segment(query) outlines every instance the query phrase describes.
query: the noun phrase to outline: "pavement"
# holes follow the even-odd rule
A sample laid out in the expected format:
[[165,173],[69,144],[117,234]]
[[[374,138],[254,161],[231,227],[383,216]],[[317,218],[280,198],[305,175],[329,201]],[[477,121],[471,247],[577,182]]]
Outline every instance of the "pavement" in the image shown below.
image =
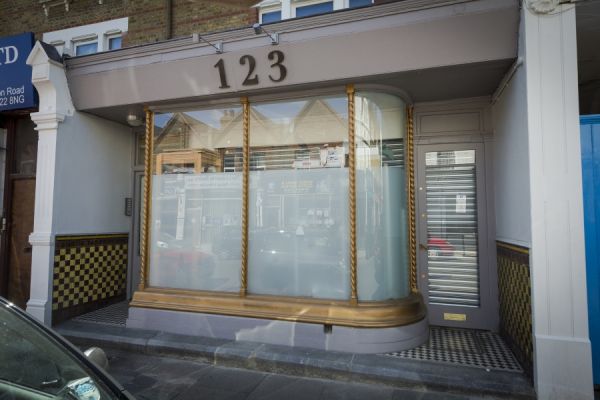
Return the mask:
[[[530,381],[524,374],[425,361],[420,361],[374,354],[357,354],[194,336],[73,321],[68,321],[55,327],[56,331],[81,348],[100,346],[113,358],[110,372],[139,398],[158,399],[197,399],[199,391],[205,391],[208,399],[283,398],[301,399],[342,398],[354,399],[355,393],[370,392],[359,398],[420,399],[535,399],[535,394]],[[267,397],[276,389],[277,397]]]
[[302,377],[212,365],[207,363],[164,356],[147,355],[129,351],[110,349],[106,352],[109,358],[109,373],[139,400],[197,400],[201,399],[220,400],[254,400],[258,399],[273,400],[359,400],[374,399],[397,400],[459,400],[496,399],[492,396],[463,395],[447,392],[410,389],[401,389],[379,384],[367,384]]

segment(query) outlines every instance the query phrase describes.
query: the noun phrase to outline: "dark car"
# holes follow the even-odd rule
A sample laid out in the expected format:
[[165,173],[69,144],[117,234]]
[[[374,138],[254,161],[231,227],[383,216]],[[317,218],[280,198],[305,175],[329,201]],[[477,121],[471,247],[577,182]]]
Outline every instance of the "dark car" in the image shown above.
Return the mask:
[[[0,297],[0,400],[40,400],[44,399],[93,400],[136,400],[123,387],[75,347],[57,334],[43,325],[11,303]],[[98,354],[93,351],[87,354]]]

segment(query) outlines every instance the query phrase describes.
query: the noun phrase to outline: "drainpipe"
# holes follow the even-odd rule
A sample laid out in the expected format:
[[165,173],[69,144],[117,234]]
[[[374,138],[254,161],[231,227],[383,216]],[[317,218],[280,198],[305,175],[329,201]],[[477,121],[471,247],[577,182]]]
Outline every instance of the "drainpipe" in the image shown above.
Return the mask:
[[172,35],[172,0],[165,0],[165,39],[171,39]]

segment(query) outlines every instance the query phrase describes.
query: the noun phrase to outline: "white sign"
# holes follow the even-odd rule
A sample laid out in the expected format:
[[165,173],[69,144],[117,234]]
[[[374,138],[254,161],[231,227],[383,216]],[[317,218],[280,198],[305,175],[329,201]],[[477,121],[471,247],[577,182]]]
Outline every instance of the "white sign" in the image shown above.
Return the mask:
[[456,213],[466,213],[466,199],[467,199],[466,195],[462,194],[458,194],[457,196],[456,194]]

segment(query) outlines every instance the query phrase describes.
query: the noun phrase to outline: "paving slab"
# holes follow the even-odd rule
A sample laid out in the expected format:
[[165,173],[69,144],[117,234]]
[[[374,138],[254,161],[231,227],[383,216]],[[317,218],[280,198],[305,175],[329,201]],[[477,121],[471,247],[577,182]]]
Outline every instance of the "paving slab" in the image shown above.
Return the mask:
[[[242,381],[248,380],[257,383],[255,387],[248,383],[250,391],[244,392],[248,397],[254,390],[261,391],[261,385],[269,385],[270,381],[251,378],[255,374],[267,372],[306,378],[320,378],[357,383],[376,384],[381,386],[381,398],[401,398],[394,390],[407,390],[406,399],[432,400],[445,398],[456,400],[482,397],[520,399],[535,399],[535,394],[530,381],[525,375],[513,372],[491,371],[479,368],[399,358],[382,355],[357,354],[293,347],[183,335],[154,331],[102,325],[77,321],[67,321],[54,329],[80,347],[97,346],[151,356],[157,366],[152,371],[147,365],[136,366],[146,379],[160,379],[164,376],[185,379],[185,371],[170,367],[160,360],[175,357],[195,363],[192,369],[200,371],[189,380],[194,385],[178,384],[177,388],[161,387],[163,398],[168,399],[176,391],[181,395],[183,386],[188,393],[184,397],[192,394],[195,386],[210,390],[214,399],[237,398],[239,390],[233,391],[226,385],[217,385],[218,379],[210,370],[199,368],[199,364],[247,369],[249,375],[240,374]],[[140,382],[135,381],[137,375],[122,370],[124,379],[139,387]],[[327,386],[319,385],[321,392],[329,393]],[[347,393],[344,398],[352,399],[355,393]],[[435,397],[439,391],[450,397]],[[331,394],[328,398],[338,398]],[[147,386],[148,381],[140,383]],[[147,394],[141,393],[143,399]]]

